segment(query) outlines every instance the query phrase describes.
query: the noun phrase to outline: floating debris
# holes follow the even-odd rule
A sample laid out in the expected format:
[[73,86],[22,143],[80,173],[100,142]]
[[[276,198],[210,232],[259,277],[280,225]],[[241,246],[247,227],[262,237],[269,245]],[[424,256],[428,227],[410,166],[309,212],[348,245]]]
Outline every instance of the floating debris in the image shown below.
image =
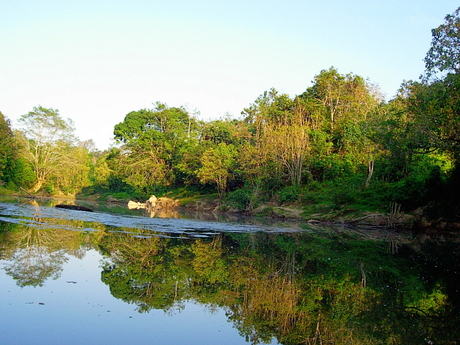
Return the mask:
[[59,204],[54,207],[59,208],[75,210],[84,211],[90,212],[93,212],[93,210],[89,208],[83,206],[75,205]]

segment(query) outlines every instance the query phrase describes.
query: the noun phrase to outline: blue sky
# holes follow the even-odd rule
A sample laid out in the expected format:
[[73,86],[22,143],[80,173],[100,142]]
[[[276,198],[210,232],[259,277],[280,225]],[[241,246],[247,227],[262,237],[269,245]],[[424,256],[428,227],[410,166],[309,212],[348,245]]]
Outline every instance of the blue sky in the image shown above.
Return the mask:
[[148,1],[140,0],[116,1],[18,0],[12,1],[0,0],[0,111],[18,128],[16,120],[38,105],[59,110],[62,117],[73,119],[80,140],[93,139],[99,149],[109,148],[114,125],[122,121],[130,111],[151,107],[156,100],[172,106],[185,106],[203,120],[217,119],[229,114],[235,118],[261,94],[272,87],[291,96],[302,93],[321,70],[334,66],[343,74],[351,72],[375,82],[389,99],[393,96],[403,80],[416,80],[424,70],[423,59],[430,46],[432,29],[443,23],[445,15],[454,12],[459,5],[457,1],[351,0],[294,1],[248,0],[219,1],[191,0]]

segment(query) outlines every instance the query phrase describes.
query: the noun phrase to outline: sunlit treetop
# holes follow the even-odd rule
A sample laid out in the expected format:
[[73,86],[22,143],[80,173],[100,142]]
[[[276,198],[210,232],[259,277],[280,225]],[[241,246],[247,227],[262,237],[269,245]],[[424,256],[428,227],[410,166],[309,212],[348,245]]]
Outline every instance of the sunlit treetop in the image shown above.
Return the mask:
[[454,12],[446,16],[444,24],[432,30],[432,39],[431,46],[424,60],[425,62],[426,73],[425,77],[427,80],[440,74],[443,75],[447,73],[454,73],[456,74],[460,72],[460,7]]

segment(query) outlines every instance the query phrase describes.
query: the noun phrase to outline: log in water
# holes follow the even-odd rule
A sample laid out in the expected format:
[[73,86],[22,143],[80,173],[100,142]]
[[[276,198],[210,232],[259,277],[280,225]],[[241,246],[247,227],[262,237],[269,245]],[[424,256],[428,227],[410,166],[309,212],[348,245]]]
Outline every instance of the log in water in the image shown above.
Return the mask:
[[89,208],[83,206],[73,205],[59,204],[54,207],[59,208],[61,208],[75,210],[91,212],[93,212],[93,210]]

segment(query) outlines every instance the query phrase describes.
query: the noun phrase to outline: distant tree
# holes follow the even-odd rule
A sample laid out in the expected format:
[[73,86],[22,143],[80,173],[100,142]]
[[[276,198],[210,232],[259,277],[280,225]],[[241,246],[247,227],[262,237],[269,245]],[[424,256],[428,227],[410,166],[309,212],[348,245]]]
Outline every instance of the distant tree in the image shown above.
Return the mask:
[[253,134],[250,141],[252,147],[244,144],[240,151],[239,162],[244,171],[243,173],[253,187],[258,189],[262,180],[269,181],[282,180],[286,175],[293,185],[299,183],[302,173],[304,159],[308,152],[306,145],[307,137],[304,126],[307,120],[295,101],[286,94],[281,94],[273,88],[259,96],[253,104],[243,112],[248,131]]
[[[312,164],[315,168],[314,176],[323,175],[325,170],[329,171],[328,178],[342,178],[346,176],[353,176],[367,168],[367,175],[364,185],[369,185],[374,170],[375,154],[375,147],[369,139],[370,125],[375,112],[383,98],[376,85],[372,84],[361,77],[352,73],[340,74],[336,68],[332,67],[327,70],[323,70],[314,78],[313,85],[298,97],[308,106],[312,140],[311,144]],[[324,172],[318,174],[318,170]]]
[[82,188],[89,186],[90,182],[89,176],[91,163],[91,159],[87,149],[83,146],[79,145],[77,146],[63,146],[59,147],[61,157],[59,165],[59,169],[55,171],[52,177],[52,183],[54,187],[67,194],[74,194],[82,190]]

